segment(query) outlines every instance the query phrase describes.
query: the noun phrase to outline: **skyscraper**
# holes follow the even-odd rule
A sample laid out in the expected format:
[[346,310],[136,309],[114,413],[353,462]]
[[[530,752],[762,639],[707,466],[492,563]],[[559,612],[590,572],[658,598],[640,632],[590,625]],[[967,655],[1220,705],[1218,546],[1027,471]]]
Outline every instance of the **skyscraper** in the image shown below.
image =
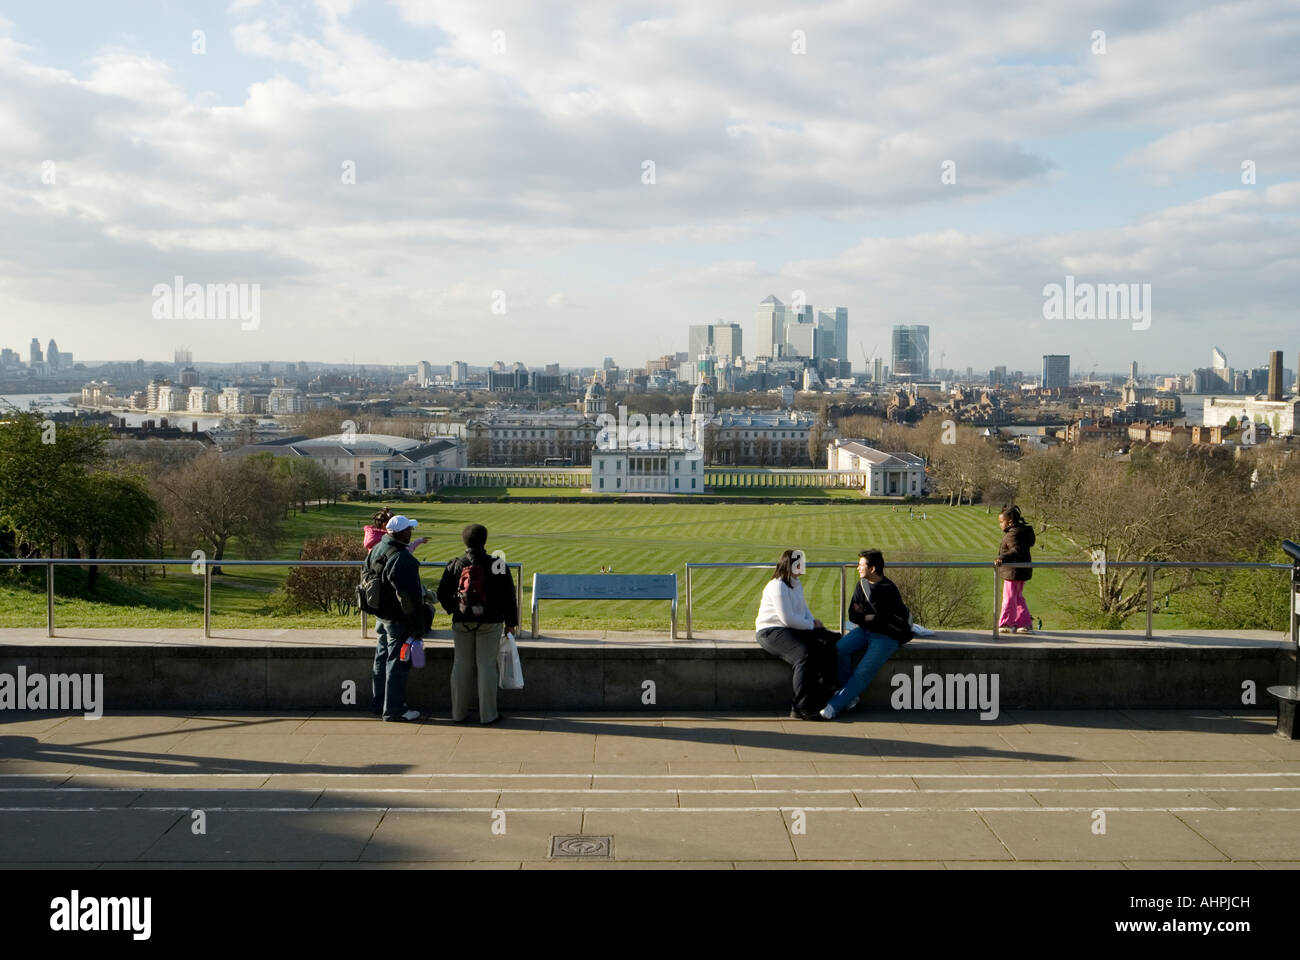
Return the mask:
[[697,363],[704,356],[711,352],[713,344],[713,326],[705,324],[695,324],[688,327],[688,352],[692,363]]
[[928,325],[895,325],[893,329],[893,340],[892,363],[894,376],[899,378],[918,379],[928,379],[930,375],[930,329]]
[[736,358],[743,356],[742,329],[740,324],[733,322],[729,323],[719,319],[712,328],[714,352],[716,356]]
[[52,337],[48,342],[46,354],[46,360],[48,367],[52,370],[57,369],[60,365],[60,360],[58,348],[55,340]]
[[1064,389],[1069,386],[1070,370],[1070,355],[1043,355],[1042,387],[1048,389],[1060,388]]
[[33,366],[43,363],[43,356],[40,344],[38,338],[33,337],[30,343],[29,350],[29,363]]
[[782,348],[785,342],[785,328],[790,318],[789,311],[783,303],[773,295],[766,298],[760,303],[757,313],[757,337],[756,348],[761,356],[766,356],[774,359],[780,357]]

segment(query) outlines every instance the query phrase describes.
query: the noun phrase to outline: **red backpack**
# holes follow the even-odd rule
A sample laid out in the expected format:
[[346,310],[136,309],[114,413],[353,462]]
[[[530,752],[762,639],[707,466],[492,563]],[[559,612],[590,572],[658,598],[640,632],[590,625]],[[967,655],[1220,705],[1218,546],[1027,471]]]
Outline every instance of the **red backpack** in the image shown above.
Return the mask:
[[487,599],[482,566],[466,558],[460,572],[456,597],[461,615],[473,618],[482,616],[486,608]]

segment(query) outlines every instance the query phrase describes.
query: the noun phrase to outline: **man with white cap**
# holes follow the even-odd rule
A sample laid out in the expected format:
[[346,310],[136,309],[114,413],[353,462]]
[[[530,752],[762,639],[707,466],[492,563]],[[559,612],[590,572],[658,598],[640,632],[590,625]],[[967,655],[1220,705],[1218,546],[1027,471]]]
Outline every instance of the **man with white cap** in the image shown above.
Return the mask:
[[407,709],[405,697],[411,662],[400,657],[402,645],[408,639],[421,638],[425,630],[423,592],[419,577],[420,562],[407,550],[412,530],[418,526],[418,521],[397,514],[387,521],[385,535],[370,551],[366,560],[367,568],[379,572],[382,587],[376,626],[377,645],[372,672],[372,711],[387,721],[408,722],[420,719],[419,711]]

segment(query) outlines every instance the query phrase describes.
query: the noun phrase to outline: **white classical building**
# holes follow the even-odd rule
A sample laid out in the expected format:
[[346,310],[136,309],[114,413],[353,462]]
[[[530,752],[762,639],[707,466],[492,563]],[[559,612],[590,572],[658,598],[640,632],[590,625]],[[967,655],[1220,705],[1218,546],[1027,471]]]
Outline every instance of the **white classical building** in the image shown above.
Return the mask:
[[246,445],[232,452],[239,456],[268,452],[276,456],[308,457],[327,470],[345,478],[349,487],[359,490],[384,491],[399,493],[422,494],[434,489],[433,475],[441,471],[456,470],[465,467],[465,442],[457,438],[438,438],[430,441],[378,434],[338,434],[316,438],[293,437]]
[[864,440],[851,440],[837,439],[829,444],[827,450],[829,470],[854,475],[853,480],[855,486],[859,475],[865,473],[864,495],[872,496],[920,496],[927,492],[924,458],[908,453],[887,453],[868,446]]

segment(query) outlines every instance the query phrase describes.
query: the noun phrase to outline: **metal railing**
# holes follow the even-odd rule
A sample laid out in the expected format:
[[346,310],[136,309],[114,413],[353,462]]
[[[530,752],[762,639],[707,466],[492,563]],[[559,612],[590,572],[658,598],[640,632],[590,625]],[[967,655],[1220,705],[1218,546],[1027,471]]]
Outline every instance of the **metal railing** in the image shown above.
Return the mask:
[[[44,566],[46,570],[47,602],[47,636],[54,637],[54,603],[55,599],[54,570],[55,566],[80,566],[84,567],[113,566],[155,567],[160,566],[201,566],[203,582],[203,638],[211,639],[212,591],[213,568],[270,566],[307,567],[364,567],[364,560],[236,560],[154,559],[16,558],[0,558],[0,566]],[[506,567],[517,571],[515,586],[517,609],[522,610],[523,563],[507,562]],[[360,610],[361,637],[368,640],[368,615]],[[447,563],[421,561],[421,568],[445,568]]]
[[[1291,593],[1289,605],[1289,630],[1291,643],[1300,648],[1300,564],[1247,562],[1177,561],[1107,561],[1106,568],[1140,568],[1145,570],[1146,618],[1145,637],[1151,640],[1154,611],[1154,578],[1157,570],[1188,568],[1202,569],[1221,568],[1290,571]],[[996,638],[1001,635],[998,624],[1001,615],[1002,583],[1000,572],[1005,569],[1085,568],[1094,569],[1093,561],[1048,561],[997,565],[989,561],[890,561],[888,568],[915,568],[988,569],[992,570],[994,599],[992,635]],[[686,562],[685,567],[685,607],[686,639],[693,639],[693,571],[703,569],[775,569],[775,563],[702,563]],[[805,568],[839,568],[838,604],[839,608],[839,632],[844,633],[847,602],[846,591],[847,571],[858,566],[855,561],[805,562]]]

